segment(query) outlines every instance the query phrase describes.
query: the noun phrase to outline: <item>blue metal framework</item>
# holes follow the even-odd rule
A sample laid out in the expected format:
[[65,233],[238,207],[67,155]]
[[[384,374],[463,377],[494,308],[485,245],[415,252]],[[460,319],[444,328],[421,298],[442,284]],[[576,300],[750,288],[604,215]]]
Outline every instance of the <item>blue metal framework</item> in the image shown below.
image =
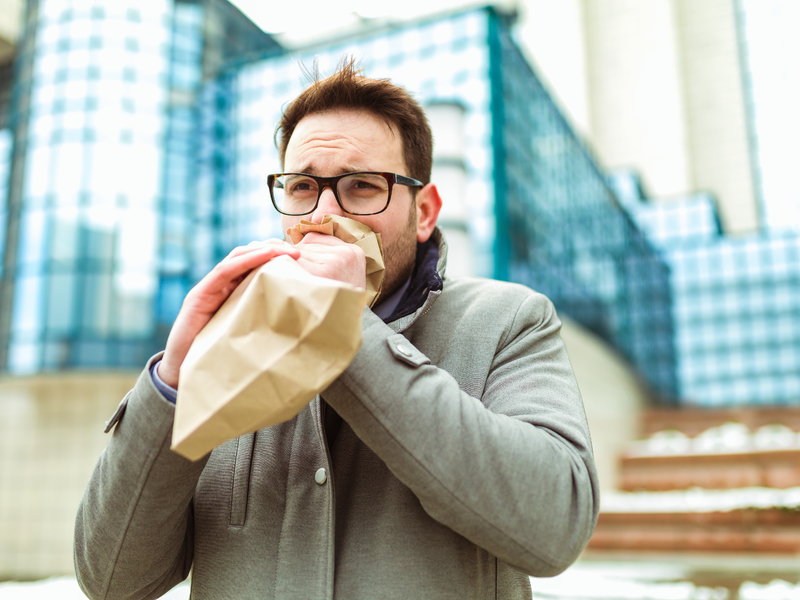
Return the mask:
[[526,284],[550,296],[559,311],[584,325],[620,350],[643,376],[663,401],[673,401],[677,396],[669,272],[663,258],[619,204],[592,157],[564,119],[510,37],[509,29],[496,14],[492,16],[496,25],[491,28],[493,113],[495,144],[495,181],[498,230],[495,254],[497,276]]
[[800,289],[800,236],[787,233],[764,233],[728,238],[722,235],[713,198],[703,193],[659,203],[647,201],[635,176],[629,173],[616,173],[611,178],[619,197],[648,236],[660,249],[670,269],[670,281],[677,362],[676,373],[682,402],[711,407],[754,404],[776,405],[796,404],[800,398]]

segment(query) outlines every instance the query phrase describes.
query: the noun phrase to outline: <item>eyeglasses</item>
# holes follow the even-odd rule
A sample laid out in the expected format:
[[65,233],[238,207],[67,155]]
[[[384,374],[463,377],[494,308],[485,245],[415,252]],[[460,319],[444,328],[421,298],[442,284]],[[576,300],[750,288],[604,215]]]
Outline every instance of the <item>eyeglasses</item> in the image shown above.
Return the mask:
[[356,215],[369,215],[378,214],[386,210],[390,202],[392,189],[395,184],[413,187],[422,187],[423,183],[415,179],[393,173],[377,172],[354,172],[332,177],[322,177],[300,173],[286,173],[272,174],[268,176],[268,185],[273,206],[282,214],[292,216],[308,215],[316,209],[324,188],[330,187],[339,205],[345,213]]

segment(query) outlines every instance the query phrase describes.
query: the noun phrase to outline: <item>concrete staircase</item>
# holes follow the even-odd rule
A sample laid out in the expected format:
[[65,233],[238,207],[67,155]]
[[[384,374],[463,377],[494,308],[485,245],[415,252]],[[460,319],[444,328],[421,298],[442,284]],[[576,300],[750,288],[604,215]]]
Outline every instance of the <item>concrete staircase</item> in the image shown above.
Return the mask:
[[630,445],[620,458],[619,492],[605,494],[597,528],[589,546],[589,551],[744,553],[800,555],[800,408],[769,408],[728,410],[655,410],[645,413],[642,420],[643,439]]

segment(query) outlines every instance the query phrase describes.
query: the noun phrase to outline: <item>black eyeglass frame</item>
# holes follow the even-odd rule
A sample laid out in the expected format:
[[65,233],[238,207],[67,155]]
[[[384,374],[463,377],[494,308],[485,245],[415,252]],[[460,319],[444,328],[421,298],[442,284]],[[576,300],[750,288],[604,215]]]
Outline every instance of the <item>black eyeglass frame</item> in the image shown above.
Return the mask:
[[[339,206],[345,213],[357,216],[369,216],[382,213],[388,208],[392,195],[393,184],[411,187],[424,187],[425,184],[418,180],[394,173],[380,172],[359,171],[346,173],[336,176],[324,177],[303,173],[285,173],[269,174],[267,180],[272,204],[279,213],[288,216],[301,216],[313,213],[316,209],[324,189],[330,187]],[[343,206],[337,190],[338,182],[345,177],[362,174],[369,175],[380,175],[386,179],[388,186],[388,194],[385,206],[380,211],[368,213],[355,213],[348,210]],[[277,177],[285,176],[287,175],[297,175],[310,178],[316,181],[319,188],[317,200],[312,208],[306,212],[300,213],[288,213],[281,210],[278,206],[274,197],[273,188]]]

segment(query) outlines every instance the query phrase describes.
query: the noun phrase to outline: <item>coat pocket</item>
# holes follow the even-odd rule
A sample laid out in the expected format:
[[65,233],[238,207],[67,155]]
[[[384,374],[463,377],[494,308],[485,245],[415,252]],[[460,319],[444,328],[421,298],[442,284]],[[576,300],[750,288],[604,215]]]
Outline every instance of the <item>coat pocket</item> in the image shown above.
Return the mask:
[[234,467],[230,521],[230,525],[239,527],[244,526],[245,522],[248,502],[253,451],[256,432],[240,436],[237,440],[237,446]]

